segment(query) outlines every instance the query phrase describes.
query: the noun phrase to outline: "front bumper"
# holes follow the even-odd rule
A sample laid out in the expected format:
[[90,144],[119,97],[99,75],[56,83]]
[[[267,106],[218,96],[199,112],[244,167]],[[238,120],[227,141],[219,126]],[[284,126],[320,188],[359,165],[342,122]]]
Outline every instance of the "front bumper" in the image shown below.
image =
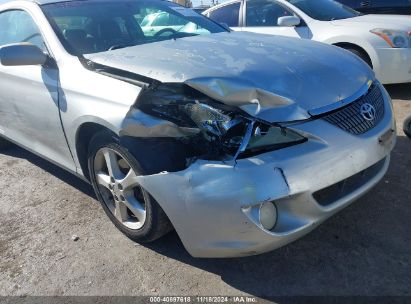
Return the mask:
[[376,51],[377,59],[373,63],[375,72],[377,77],[382,83],[387,84],[403,83],[407,83],[411,82],[411,48],[398,49],[394,48],[381,48],[374,50]]
[[[379,124],[365,134],[356,136],[346,132],[320,119],[300,124],[293,127],[309,139],[303,144],[238,161],[236,165],[219,162],[197,161],[184,171],[172,173],[166,172],[148,176],[139,177],[141,185],[152,194],[168,215],[188,252],[195,257],[228,257],[253,255],[272,250],[291,242],[308,233],[325,220],[351,203],[372,188],[384,176],[389,164],[389,156],[395,142],[395,127],[392,110],[387,92],[383,89],[385,101],[385,116]],[[352,190],[326,204],[321,204],[312,196],[316,193],[361,172],[377,163],[381,163],[375,173]],[[266,231],[248,211],[251,207],[267,201],[275,201],[278,212],[277,224],[272,231]]]

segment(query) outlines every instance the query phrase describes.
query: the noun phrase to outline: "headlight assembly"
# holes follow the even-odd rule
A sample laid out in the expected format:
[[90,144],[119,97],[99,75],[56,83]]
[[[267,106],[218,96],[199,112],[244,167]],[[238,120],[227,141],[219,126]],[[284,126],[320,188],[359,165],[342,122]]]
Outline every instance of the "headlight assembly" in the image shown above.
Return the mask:
[[279,149],[304,142],[305,138],[297,133],[284,127],[262,121],[250,116],[238,108],[229,106],[213,100],[202,94],[186,86],[177,84],[164,84],[154,89],[148,89],[140,95],[136,106],[146,113],[172,122],[181,127],[198,128],[201,132],[196,136],[183,139],[190,147],[194,151],[194,155],[204,159],[227,160],[247,157],[268,151]]
[[276,150],[280,149],[305,142],[306,138],[295,132],[287,128],[277,126],[273,126],[259,122],[254,125],[253,133],[242,156],[251,155],[265,151]]
[[401,31],[397,30],[381,29],[375,29],[370,32],[379,36],[383,39],[393,48],[411,48],[411,32]]

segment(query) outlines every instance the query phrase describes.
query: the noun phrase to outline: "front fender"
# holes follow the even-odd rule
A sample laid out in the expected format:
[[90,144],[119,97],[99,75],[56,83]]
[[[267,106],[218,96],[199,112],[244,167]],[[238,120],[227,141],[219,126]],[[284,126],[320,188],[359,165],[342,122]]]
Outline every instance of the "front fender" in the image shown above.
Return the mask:
[[367,53],[371,60],[373,68],[374,67],[379,67],[380,65],[379,59],[376,52],[375,48],[370,42],[365,39],[360,39],[357,37],[347,36],[343,35],[345,36],[338,36],[332,37],[323,41],[325,43],[338,46],[338,44],[350,44],[358,47],[362,49]]

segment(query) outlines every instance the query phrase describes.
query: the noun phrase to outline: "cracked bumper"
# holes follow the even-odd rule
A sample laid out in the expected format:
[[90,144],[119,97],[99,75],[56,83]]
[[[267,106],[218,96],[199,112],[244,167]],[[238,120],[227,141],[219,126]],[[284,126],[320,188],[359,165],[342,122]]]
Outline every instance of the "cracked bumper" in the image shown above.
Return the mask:
[[[357,136],[348,133],[320,119],[294,126],[294,129],[307,135],[309,140],[304,144],[237,161],[237,165],[214,162],[198,161],[184,171],[173,173],[166,172],[154,175],[140,177],[140,182],[156,199],[168,215],[188,252],[195,257],[230,257],[254,255],[275,249],[293,241],[308,233],[325,220],[350,204],[375,186],[384,175],[389,165],[390,153],[395,143],[395,126],[391,107],[385,91],[385,117],[376,127],[364,134]],[[349,192],[324,205],[320,204],[312,194],[354,176],[362,175],[362,171],[378,163],[381,164],[375,173]],[[245,210],[266,201],[275,201],[278,213],[277,225],[270,231],[265,230]]]

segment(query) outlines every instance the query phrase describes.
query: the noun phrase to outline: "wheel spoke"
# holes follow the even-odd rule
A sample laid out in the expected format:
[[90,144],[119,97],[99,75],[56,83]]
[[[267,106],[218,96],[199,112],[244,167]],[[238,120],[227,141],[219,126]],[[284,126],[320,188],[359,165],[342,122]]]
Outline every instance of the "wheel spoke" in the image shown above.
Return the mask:
[[116,201],[118,202],[115,202],[115,214],[114,214],[119,221],[123,223],[123,222],[127,221],[129,217],[127,211],[127,207],[124,203],[120,202]]
[[140,223],[144,223],[146,216],[146,211],[144,207],[133,195],[130,195],[126,197],[124,203],[135,216],[136,216]]
[[110,176],[116,179],[121,179],[123,174],[122,173],[119,166],[117,156],[115,152],[111,150],[107,149],[105,149],[103,153],[104,153],[104,155],[108,171],[109,171]]
[[108,174],[101,173],[96,174],[97,182],[99,185],[104,187],[110,190],[111,190],[109,186],[110,184],[110,176],[106,175]]
[[94,163],[95,181],[101,195],[102,202],[106,205],[119,223],[124,226],[130,229],[137,230],[144,226],[146,219],[146,200],[145,193],[139,184],[139,175],[134,171],[126,157],[113,148],[105,147],[99,150],[95,157]]
[[132,169],[131,168],[125,178],[121,181],[120,182],[124,190],[128,190],[133,188],[139,185],[138,181],[138,177]]

